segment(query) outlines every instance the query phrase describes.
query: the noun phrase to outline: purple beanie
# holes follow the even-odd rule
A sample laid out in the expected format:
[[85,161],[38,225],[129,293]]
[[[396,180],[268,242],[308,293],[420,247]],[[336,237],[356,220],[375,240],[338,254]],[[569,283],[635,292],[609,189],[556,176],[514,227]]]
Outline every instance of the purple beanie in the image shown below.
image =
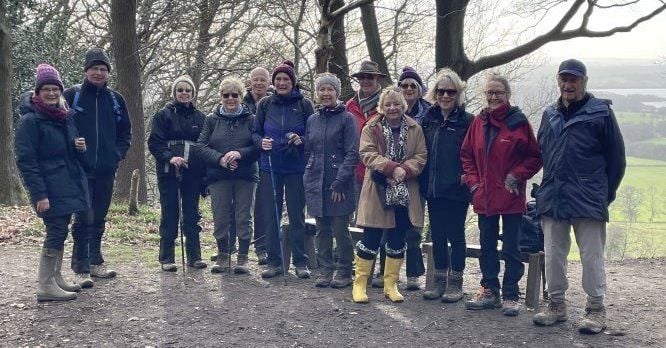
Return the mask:
[[296,87],[296,82],[297,84],[294,67],[294,63],[289,60],[284,60],[281,64],[274,68],[274,69],[272,73],[271,82],[274,86],[274,81],[277,74],[282,72],[288,75],[292,83],[293,87]]
[[60,88],[61,92],[64,91],[64,85],[63,85],[60,73],[52,66],[47,63],[41,63],[36,67],[35,74],[35,93],[38,93],[41,88],[45,85],[49,84],[58,86]]
[[399,84],[405,79],[410,78],[416,80],[419,85],[420,85],[422,92],[424,94],[426,89],[421,78],[418,74],[412,67],[406,66],[402,69],[402,72],[398,79],[398,84]]

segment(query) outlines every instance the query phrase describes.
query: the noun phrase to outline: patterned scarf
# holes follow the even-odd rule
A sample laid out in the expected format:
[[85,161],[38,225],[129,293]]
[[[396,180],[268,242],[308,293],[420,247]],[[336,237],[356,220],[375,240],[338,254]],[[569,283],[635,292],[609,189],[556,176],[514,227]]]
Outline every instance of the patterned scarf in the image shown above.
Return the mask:
[[381,90],[379,87],[373,94],[365,98],[361,98],[360,93],[360,89],[356,96],[358,99],[359,104],[364,115],[367,115],[371,111],[377,107],[378,102]]
[[45,103],[42,98],[36,95],[32,95],[32,101],[35,108],[38,112],[43,114],[54,120],[61,122],[65,122],[66,118],[69,114],[69,110],[66,105],[66,104],[62,107],[55,107],[51,105]]
[[[402,163],[405,159],[405,152],[408,127],[404,116],[401,121],[399,138],[398,142],[394,142],[393,133],[385,117],[381,121],[382,132],[387,148],[386,156],[391,160],[398,163]],[[408,187],[404,181],[394,186],[388,185],[386,187],[386,206],[401,206],[408,207],[409,199]]]

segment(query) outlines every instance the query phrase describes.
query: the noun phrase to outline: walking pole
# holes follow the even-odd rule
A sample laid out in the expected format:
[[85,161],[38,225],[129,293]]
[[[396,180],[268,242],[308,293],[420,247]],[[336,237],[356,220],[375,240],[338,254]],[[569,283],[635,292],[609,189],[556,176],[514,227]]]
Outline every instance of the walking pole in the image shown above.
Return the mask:
[[[228,262],[228,274],[231,275],[231,248],[230,241],[231,243],[230,232],[231,232],[230,227],[229,230],[227,232],[227,242]],[[232,205],[233,209],[235,209],[235,205]],[[235,211],[233,215],[235,219]],[[232,196],[233,194],[233,188],[232,190]]]
[[280,231],[280,216],[277,203],[278,201],[276,191],[276,184],[275,182],[273,166],[272,165],[271,154],[269,151],[268,156],[269,169],[271,180],[271,184],[273,192],[275,205],[275,214],[277,230],[280,243],[280,249],[282,262],[282,266],[284,285],[287,286],[286,272],[287,274],[285,262],[284,247],[283,235]]
[[177,195],[178,203],[177,201],[179,220],[178,224],[178,228],[180,231],[180,236],[181,256],[181,260],[184,273],[186,270],[184,252],[184,239],[182,225],[183,216],[182,213],[182,195],[180,190],[182,182],[182,177],[179,166],[176,166],[176,175],[178,183],[177,188]]

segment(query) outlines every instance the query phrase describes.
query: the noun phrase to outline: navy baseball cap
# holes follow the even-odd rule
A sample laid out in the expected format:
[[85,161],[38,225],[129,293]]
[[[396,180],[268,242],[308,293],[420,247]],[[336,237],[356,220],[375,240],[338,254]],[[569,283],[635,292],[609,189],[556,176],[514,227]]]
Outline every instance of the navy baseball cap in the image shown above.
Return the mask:
[[558,74],[571,74],[577,76],[582,77],[586,76],[586,66],[581,61],[574,59],[569,59],[564,61],[559,65]]

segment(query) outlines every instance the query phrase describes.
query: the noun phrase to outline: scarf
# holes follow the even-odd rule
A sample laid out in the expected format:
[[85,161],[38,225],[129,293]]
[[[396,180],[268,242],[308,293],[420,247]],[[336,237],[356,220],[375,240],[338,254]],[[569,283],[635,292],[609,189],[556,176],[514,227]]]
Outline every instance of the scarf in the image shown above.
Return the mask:
[[[405,118],[403,117],[400,124],[400,131],[399,140],[396,142],[393,141],[393,132],[385,117],[381,121],[382,133],[387,146],[386,155],[390,160],[401,164],[405,159],[405,152],[408,127]],[[401,206],[408,207],[409,199],[408,187],[404,181],[394,186],[388,185],[386,187],[386,206]]]
[[366,115],[370,112],[377,107],[378,102],[381,90],[379,87],[373,94],[365,98],[361,98],[360,93],[360,89],[356,96],[358,100],[359,104],[364,115]]
[[53,106],[45,103],[42,98],[34,94],[32,97],[33,106],[34,104],[36,111],[49,117],[49,118],[59,122],[63,122],[64,123],[69,113],[69,109],[67,108],[66,104],[61,107]]

